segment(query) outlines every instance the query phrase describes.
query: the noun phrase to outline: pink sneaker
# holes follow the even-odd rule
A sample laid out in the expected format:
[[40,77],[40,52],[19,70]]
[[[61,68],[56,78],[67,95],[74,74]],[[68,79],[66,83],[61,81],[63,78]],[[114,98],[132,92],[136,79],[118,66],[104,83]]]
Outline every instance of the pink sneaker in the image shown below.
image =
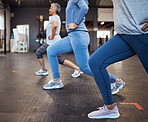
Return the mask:
[[95,111],[92,112],[88,114],[88,118],[93,119],[103,119],[107,118],[110,119],[114,119],[119,118],[120,115],[116,104],[115,104],[114,108],[112,110],[108,109],[105,105],[103,107],[99,107],[99,110]]

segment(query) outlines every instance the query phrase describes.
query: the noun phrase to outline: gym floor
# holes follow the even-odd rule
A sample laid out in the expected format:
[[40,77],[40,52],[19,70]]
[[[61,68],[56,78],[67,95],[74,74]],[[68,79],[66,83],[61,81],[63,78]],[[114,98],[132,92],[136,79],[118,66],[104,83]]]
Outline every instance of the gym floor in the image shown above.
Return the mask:
[[[59,90],[43,90],[42,86],[52,79],[51,70],[46,56],[46,65],[49,72],[49,76],[35,76],[34,72],[40,69],[39,63],[37,62],[35,53],[19,54],[15,53],[13,54],[9,53],[5,56],[0,54],[0,122],[99,122],[108,122],[112,121],[119,122],[148,122],[148,76],[137,57],[135,56],[129,59],[114,64],[108,67],[108,71],[117,77],[122,78],[126,85],[124,89],[120,90],[118,94],[113,96],[114,100],[118,105],[119,110],[121,115],[119,119],[111,120],[112,119],[96,120],[92,120],[87,117],[87,114],[95,109],[100,106],[103,106],[103,102],[102,97],[98,88],[95,82],[92,77],[85,74],[82,75],[78,78],[72,78],[71,75],[75,70],[60,65],[60,70],[62,81],[63,79],[64,88]],[[75,63],[75,59],[72,53],[68,53],[63,55],[63,57],[70,60]]]

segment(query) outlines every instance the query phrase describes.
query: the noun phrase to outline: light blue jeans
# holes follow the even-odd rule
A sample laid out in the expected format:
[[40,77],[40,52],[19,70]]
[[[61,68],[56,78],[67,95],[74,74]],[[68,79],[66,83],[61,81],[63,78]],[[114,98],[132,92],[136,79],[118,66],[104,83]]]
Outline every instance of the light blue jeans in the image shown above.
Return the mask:
[[[56,78],[60,78],[59,70],[58,61],[56,56],[59,54],[65,53],[73,51],[78,65],[81,71],[87,74],[92,76],[92,73],[88,64],[89,57],[88,46],[90,41],[88,32],[82,31],[75,31],[68,33],[68,36],[62,39],[57,42],[56,42],[47,48],[47,52],[48,58],[51,68],[54,80]],[[110,73],[110,82],[115,82],[116,78],[112,75]]]

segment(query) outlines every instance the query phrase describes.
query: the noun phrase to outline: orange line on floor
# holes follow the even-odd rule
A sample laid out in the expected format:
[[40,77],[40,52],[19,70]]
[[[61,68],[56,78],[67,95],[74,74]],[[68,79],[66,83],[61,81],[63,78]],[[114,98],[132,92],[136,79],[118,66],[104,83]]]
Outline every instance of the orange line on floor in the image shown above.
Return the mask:
[[12,72],[15,73],[19,73],[20,71],[13,70]]
[[143,110],[143,108],[137,103],[119,103],[122,104],[130,104],[135,105],[140,111],[140,109]]

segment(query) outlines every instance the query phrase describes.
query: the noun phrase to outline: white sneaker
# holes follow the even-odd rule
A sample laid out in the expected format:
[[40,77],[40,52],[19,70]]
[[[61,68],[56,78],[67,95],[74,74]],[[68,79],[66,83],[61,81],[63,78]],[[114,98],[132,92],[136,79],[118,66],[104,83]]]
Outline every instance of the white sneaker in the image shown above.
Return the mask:
[[120,90],[124,88],[125,86],[125,82],[122,81],[122,79],[120,79],[120,82],[116,82],[111,84],[111,91],[113,95],[118,93],[119,91]]
[[43,87],[44,90],[50,90],[55,89],[59,89],[63,88],[64,85],[63,85],[61,80],[58,82],[52,80],[50,81],[45,85]]
[[83,75],[83,72],[79,70],[75,70],[73,74],[70,75],[74,78],[75,78],[79,77],[82,73]]
[[45,70],[40,69],[39,71],[35,72],[35,75],[39,76],[43,76],[48,75],[48,73],[47,69]]
[[88,118],[93,119],[114,119],[119,118],[120,114],[116,104],[115,104],[114,108],[110,110],[111,109],[109,109],[105,106],[97,108],[100,110],[94,111],[88,114]]

